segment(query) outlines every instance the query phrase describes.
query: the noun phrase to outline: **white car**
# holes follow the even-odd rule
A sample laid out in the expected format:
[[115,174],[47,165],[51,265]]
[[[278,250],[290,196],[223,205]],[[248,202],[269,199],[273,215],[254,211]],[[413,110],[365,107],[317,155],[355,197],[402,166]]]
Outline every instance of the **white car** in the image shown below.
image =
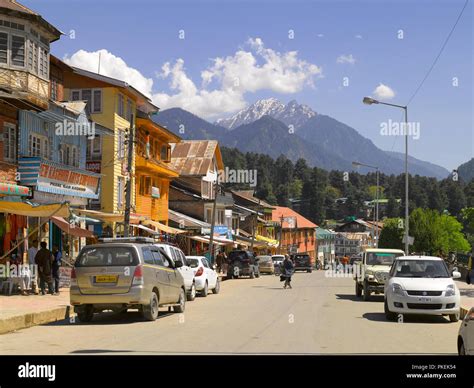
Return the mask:
[[279,275],[281,271],[281,267],[280,267],[283,262],[285,258],[285,256],[283,255],[272,255],[272,259],[274,266],[274,271],[275,275]]
[[161,243],[156,243],[153,245],[163,248],[168,256],[175,262],[181,262],[182,266],[177,269],[183,277],[188,301],[193,301],[196,296],[197,288],[196,290],[194,271],[188,264],[185,255],[181,249],[175,246],[169,244]]
[[444,260],[438,257],[424,256],[402,256],[395,259],[389,274],[389,279],[385,285],[385,299],[384,308],[387,320],[395,320],[399,314],[449,315],[451,322],[458,322],[460,314],[460,293],[453,279],[460,278],[461,274],[457,272],[450,273]]
[[210,289],[214,294],[218,294],[220,290],[220,282],[219,277],[217,273],[209,264],[206,257],[200,256],[186,256],[187,261],[190,267],[193,269],[195,278],[195,284],[196,290],[201,296],[206,297]]
[[458,334],[457,346],[459,355],[474,355],[474,306],[466,315],[463,320],[460,327]]

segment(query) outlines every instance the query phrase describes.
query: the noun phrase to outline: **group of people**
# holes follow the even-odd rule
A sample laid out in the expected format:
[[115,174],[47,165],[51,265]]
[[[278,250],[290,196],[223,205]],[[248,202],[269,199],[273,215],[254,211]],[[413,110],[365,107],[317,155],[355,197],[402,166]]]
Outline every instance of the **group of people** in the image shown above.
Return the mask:
[[[20,286],[22,295],[29,295],[29,289],[31,293],[35,293],[39,285],[39,290],[42,296],[46,294],[46,285],[48,288],[48,293],[54,295],[59,293],[60,268],[62,259],[62,254],[57,246],[53,246],[53,250],[51,252],[47,247],[47,243],[43,241],[40,244],[40,249],[38,250],[38,242],[36,239],[28,250],[28,262],[29,266],[25,266],[21,278]],[[37,266],[37,271],[33,272],[29,271],[29,268],[34,268],[31,266]]]

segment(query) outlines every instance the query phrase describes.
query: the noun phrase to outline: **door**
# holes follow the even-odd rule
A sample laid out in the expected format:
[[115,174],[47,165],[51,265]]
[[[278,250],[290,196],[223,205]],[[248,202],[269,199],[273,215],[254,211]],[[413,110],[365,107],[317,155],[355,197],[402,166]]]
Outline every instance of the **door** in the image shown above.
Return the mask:
[[211,289],[215,288],[217,280],[217,274],[210,266],[206,258],[201,261],[203,261],[204,269],[208,283],[209,289]]
[[164,260],[161,251],[157,248],[153,247],[149,249],[153,255],[154,263],[157,267],[155,271],[156,280],[158,284],[159,294],[160,292],[160,304],[164,304],[168,303],[171,297],[170,292],[170,277],[168,272],[165,266]]
[[175,263],[180,261],[183,265],[176,270],[182,275],[186,289],[188,292],[191,288],[194,276],[191,270],[187,265],[187,263],[185,257],[179,249],[172,247],[171,250],[172,257],[171,257]]
[[466,342],[465,347],[466,345],[466,353],[470,355],[474,355],[474,316],[471,312],[471,319],[466,322],[461,323],[466,326],[465,327],[465,334],[466,332],[465,338],[464,338]]
[[168,303],[174,303],[178,302],[181,288],[182,280],[182,275],[175,269],[174,262],[166,253],[163,248],[158,248],[160,251],[162,259],[164,264],[163,271],[167,271],[169,281],[168,288]]

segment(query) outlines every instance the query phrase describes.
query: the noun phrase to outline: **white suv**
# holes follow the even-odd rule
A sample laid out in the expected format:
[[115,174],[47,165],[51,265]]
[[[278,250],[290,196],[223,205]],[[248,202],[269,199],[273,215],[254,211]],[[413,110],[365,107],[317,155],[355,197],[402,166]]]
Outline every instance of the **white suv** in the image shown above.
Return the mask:
[[153,245],[163,248],[166,254],[175,262],[180,262],[182,265],[178,269],[184,279],[184,283],[187,295],[187,301],[193,301],[196,296],[196,288],[194,271],[188,264],[185,255],[181,249],[175,246],[169,244],[163,243],[156,243]]

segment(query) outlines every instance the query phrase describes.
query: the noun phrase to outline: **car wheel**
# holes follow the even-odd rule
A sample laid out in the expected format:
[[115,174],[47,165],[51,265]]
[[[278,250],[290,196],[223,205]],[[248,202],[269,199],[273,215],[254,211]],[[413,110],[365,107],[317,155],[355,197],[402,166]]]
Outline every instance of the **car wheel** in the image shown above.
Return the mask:
[[309,269],[308,268],[307,273],[312,273],[312,271],[313,270]]
[[176,313],[182,313],[185,311],[186,295],[184,289],[181,289],[179,298],[178,305],[177,306],[173,306],[173,311]]
[[389,310],[387,301],[385,298],[384,305],[384,309],[385,315],[387,320],[392,321],[394,321],[396,318],[396,313],[394,313]]
[[220,290],[220,281],[221,280],[217,279],[215,288],[212,290],[213,294],[218,294]]
[[465,347],[463,341],[461,340],[458,350],[458,354],[461,356],[465,356],[466,354]]
[[149,321],[154,321],[157,319],[159,312],[159,301],[158,296],[156,292],[152,292],[151,298],[150,299],[150,303],[147,305],[143,305],[142,310],[142,314],[145,319]]
[[94,313],[93,307],[91,306],[87,306],[76,313],[80,322],[88,322],[92,321]]
[[454,322],[458,322],[460,316],[459,313],[455,313],[457,314],[450,314],[449,317],[450,321],[454,323]]
[[206,281],[203,289],[200,293],[200,296],[203,297],[207,297],[208,293],[208,282]]
[[362,288],[358,282],[356,280],[355,282],[355,293],[357,297],[361,297],[362,295]]
[[195,284],[193,283],[190,290],[187,295],[187,299],[188,301],[192,301],[195,300],[196,295],[196,291]]
[[364,301],[369,301],[370,299],[370,295],[369,286],[367,280],[364,280],[363,293],[364,293],[363,297]]

